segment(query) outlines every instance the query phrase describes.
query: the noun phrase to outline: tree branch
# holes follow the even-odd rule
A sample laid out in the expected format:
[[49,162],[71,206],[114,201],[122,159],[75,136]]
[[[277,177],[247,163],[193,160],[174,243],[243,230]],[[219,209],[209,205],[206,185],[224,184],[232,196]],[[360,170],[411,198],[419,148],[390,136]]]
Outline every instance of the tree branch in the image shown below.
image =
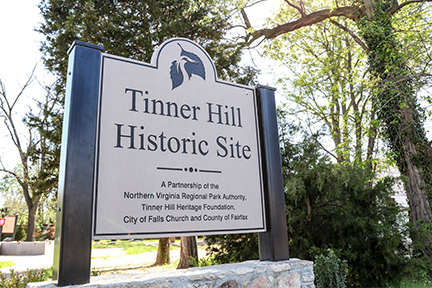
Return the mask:
[[245,23],[247,29],[250,29],[251,27],[251,25],[248,17],[244,9],[241,9],[241,14]]
[[353,38],[355,42],[361,46],[368,54],[369,50],[365,43],[352,31],[345,26],[332,19],[329,20],[329,21],[336,26],[346,32]]
[[430,2],[432,1],[432,0],[411,0],[400,4],[396,4],[392,6],[392,7],[387,13],[388,15],[392,15],[399,11],[400,10],[404,7],[411,4],[415,3]]
[[260,3],[268,1],[266,0],[260,0],[255,2],[254,2],[250,4],[244,6],[244,8],[248,8]]
[[301,2],[300,6],[295,5],[289,1],[287,0],[284,1],[290,6],[297,10],[301,15],[301,17],[305,17],[307,16],[304,10],[304,6],[302,2],[303,1],[299,1]]
[[24,183],[20,177],[19,175],[14,172],[9,170],[4,167],[3,162],[0,161],[2,168],[0,168],[0,172],[4,172],[8,174],[9,174],[14,177],[20,186],[23,187]]
[[353,20],[357,20],[359,13],[359,7],[355,6],[349,6],[333,9],[326,9],[319,11],[311,13],[295,21],[279,25],[273,28],[264,29],[258,30],[251,34],[249,38],[250,38],[249,43],[253,42],[257,39],[263,36],[267,39],[271,39],[276,37],[282,34],[296,30],[303,27],[310,26],[332,17],[343,16]]
[[10,110],[12,110],[19,99],[22,95],[24,91],[30,84],[33,80],[34,73],[37,65],[35,65],[31,73],[26,82],[21,89],[19,93],[16,97],[13,103],[10,107]]

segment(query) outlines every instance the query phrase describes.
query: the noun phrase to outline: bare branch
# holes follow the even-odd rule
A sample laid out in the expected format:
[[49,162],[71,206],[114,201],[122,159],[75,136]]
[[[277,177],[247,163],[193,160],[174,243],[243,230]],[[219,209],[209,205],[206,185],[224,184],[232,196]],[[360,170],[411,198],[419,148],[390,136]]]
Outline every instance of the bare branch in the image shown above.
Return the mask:
[[31,73],[26,82],[23,86],[18,94],[15,99],[13,103],[10,107],[10,110],[12,110],[19,99],[22,95],[25,89],[30,85],[33,80],[34,73],[37,65],[35,65]]
[[260,0],[255,2],[254,2],[248,5],[244,6],[244,8],[248,8],[260,3],[268,1],[266,0]]
[[392,6],[392,7],[387,13],[388,15],[392,15],[399,11],[400,10],[404,7],[411,4],[418,3],[428,2],[432,2],[432,0],[411,0],[400,4],[396,4]]
[[4,172],[14,177],[21,187],[24,187],[22,186],[26,184],[22,181],[22,180],[20,176],[14,172],[5,168],[4,167],[2,161],[0,161],[2,168],[0,168],[0,172]]
[[287,0],[284,1],[287,3],[287,4],[295,9],[300,13],[301,17],[305,17],[307,16],[304,10],[304,6],[302,1],[299,2],[301,2],[300,6],[295,5],[289,1]]
[[[315,137],[313,133],[311,133],[313,140],[327,153],[332,157],[335,159],[338,159],[338,157],[330,151],[323,145],[320,142],[316,136]],[[309,126],[309,130],[312,132],[310,127]]]
[[257,39],[263,36],[267,39],[271,39],[276,37],[282,34],[296,30],[300,28],[312,25],[333,17],[342,16],[353,20],[357,20],[359,14],[359,7],[355,6],[347,6],[334,9],[326,9],[319,11],[311,13],[295,21],[279,25],[273,28],[265,29],[258,30],[251,34],[250,37],[249,43],[253,42]]
[[245,23],[247,29],[251,28],[251,25],[247,15],[244,9],[241,9],[241,14]]
[[352,31],[345,26],[332,19],[329,20],[329,21],[336,26],[346,32],[353,38],[355,42],[361,46],[368,54],[369,50],[365,43]]

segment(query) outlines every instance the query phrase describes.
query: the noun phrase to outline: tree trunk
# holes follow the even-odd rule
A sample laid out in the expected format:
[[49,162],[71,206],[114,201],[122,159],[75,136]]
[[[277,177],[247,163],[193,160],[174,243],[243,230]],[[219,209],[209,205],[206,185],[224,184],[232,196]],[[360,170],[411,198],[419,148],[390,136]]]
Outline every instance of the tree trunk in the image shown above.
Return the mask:
[[[382,133],[392,153],[401,174],[407,177],[405,185],[410,209],[410,219],[416,228],[420,223],[429,223],[432,219],[428,196],[432,191],[432,150],[427,138],[423,124],[423,119],[417,101],[414,82],[409,70],[406,66],[403,56],[399,52],[399,46],[393,29],[391,16],[386,12],[390,9],[391,1],[375,0],[377,1],[368,1],[370,11],[370,5],[374,5],[374,11],[361,19],[357,22],[369,49],[369,68],[372,74],[378,81],[374,90],[374,110],[381,126]],[[432,256],[432,251],[429,246],[432,242],[432,236],[430,232],[426,237],[420,237],[415,240],[423,243],[422,253],[430,257]],[[415,232],[412,237],[416,237]]]
[[189,236],[185,237],[181,237],[181,243],[180,260],[177,269],[183,269],[188,268],[192,266],[196,266],[197,265],[192,265],[190,264],[198,263],[198,258],[197,243],[196,236]]
[[406,139],[405,144],[407,152],[404,156],[404,162],[406,162],[406,170],[404,174],[408,179],[406,184],[407,196],[409,200],[410,214],[411,223],[416,224],[421,220],[425,222],[430,222],[432,219],[429,202],[427,198],[427,191],[424,190],[427,186],[425,180],[422,175],[422,168],[418,167],[414,164],[412,160],[418,153],[416,146],[411,139]]
[[[373,111],[371,112],[370,121],[370,126],[369,130],[370,130],[369,134],[367,152],[366,159],[368,162],[369,169],[370,168],[374,170],[372,161],[373,154],[375,150],[375,145],[376,139],[378,132],[378,130],[374,122],[375,118],[375,112]],[[376,106],[373,100],[372,102],[372,106]]]
[[35,226],[37,210],[40,202],[39,198],[37,198],[33,203],[33,204],[28,207],[28,216],[27,235],[25,241],[29,241],[30,242],[35,241]]
[[156,265],[161,265],[170,264],[170,238],[159,238],[158,250],[157,251]]

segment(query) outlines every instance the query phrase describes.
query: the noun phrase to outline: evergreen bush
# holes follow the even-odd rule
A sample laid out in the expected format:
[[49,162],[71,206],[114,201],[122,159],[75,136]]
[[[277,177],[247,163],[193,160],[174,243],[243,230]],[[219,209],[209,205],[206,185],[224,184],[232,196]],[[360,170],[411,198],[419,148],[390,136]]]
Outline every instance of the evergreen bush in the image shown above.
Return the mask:
[[315,259],[314,268],[315,282],[316,288],[346,288],[347,270],[348,266],[347,261],[339,259],[336,255],[333,250],[330,249],[328,255],[321,254]]

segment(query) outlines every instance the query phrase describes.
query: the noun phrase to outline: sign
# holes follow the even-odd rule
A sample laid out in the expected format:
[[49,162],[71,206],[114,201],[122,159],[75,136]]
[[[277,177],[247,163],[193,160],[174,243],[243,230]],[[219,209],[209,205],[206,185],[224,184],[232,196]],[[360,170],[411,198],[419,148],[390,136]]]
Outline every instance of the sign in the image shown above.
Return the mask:
[[256,97],[254,88],[224,82],[218,79],[213,62],[204,49],[188,39],[173,39],[164,43],[155,53],[150,64],[102,53],[96,148],[96,163],[94,201],[94,239],[113,238],[160,237],[184,235],[261,232],[266,230],[264,205],[262,165]]
[[5,224],[5,219],[4,218],[0,218],[0,226],[6,225]]
[[[136,238],[259,231],[260,261],[277,261],[289,259],[288,241],[274,88],[264,86],[252,88],[223,82],[217,79],[213,63],[203,49],[189,40],[175,39],[162,44],[150,64],[130,60],[102,53],[103,47],[75,40],[68,52],[69,56],[66,91],[56,216],[56,235],[53,272],[53,282],[60,286],[90,283],[92,238]],[[75,221],[78,214],[81,221]],[[271,229],[266,229],[266,221]],[[257,106],[259,110],[257,122]]]
[[[8,234],[7,233],[13,234],[15,231],[17,217],[15,216],[8,216],[2,219],[4,219],[4,225],[2,229],[2,233]],[[1,224],[1,218],[0,220],[0,226]]]

